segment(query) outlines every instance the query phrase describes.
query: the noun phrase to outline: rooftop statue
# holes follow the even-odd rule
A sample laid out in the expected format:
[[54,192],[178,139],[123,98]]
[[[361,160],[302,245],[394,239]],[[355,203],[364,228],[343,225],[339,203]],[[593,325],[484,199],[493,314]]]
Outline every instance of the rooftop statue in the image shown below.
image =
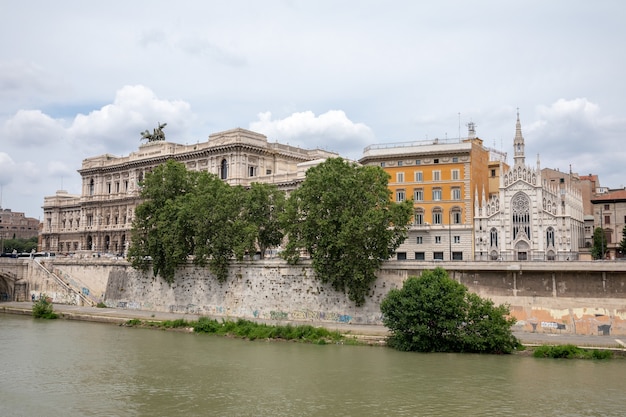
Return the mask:
[[165,139],[165,135],[163,131],[163,128],[168,124],[166,123],[159,123],[157,128],[153,129],[153,133],[150,133],[148,129],[142,132],[141,133],[142,136],[140,140],[147,140],[148,142],[159,141],[164,141]]

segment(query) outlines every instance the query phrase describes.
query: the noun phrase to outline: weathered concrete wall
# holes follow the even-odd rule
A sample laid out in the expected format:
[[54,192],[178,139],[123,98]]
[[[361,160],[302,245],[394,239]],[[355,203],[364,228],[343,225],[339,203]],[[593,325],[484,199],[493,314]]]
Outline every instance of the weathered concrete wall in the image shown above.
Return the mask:
[[[220,285],[207,269],[188,267],[178,272],[175,283],[170,285],[162,280],[132,269],[112,271],[106,293],[106,303],[113,307],[131,308],[208,315],[279,320],[283,319],[296,320],[346,322],[369,324],[379,324],[381,320],[378,302],[368,302],[365,306],[357,308],[344,294],[338,293],[315,279],[307,265],[290,266],[280,260],[238,264],[231,268],[230,275],[226,283]],[[372,300],[381,300],[387,289],[382,285],[372,291]]]
[[[358,324],[381,324],[380,302],[391,288],[400,288],[408,276],[418,276],[425,270],[440,266],[445,268],[450,276],[481,296],[491,298],[497,304],[507,303],[518,320],[517,330],[556,333],[626,335],[626,263],[600,264],[590,262],[537,264],[473,263],[432,263],[388,262],[382,268],[365,305],[358,308],[344,295],[317,281],[307,262],[293,267],[280,260],[245,262],[233,265],[227,282],[220,285],[208,270],[189,266],[179,271],[173,284],[132,269],[126,262],[109,260],[87,261],[56,259],[53,266],[62,276],[75,277],[94,292],[100,291],[102,300],[110,307],[174,312],[228,317],[259,318],[271,320],[301,320],[315,323],[328,322],[348,322]],[[43,273],[33,270],[29,277],[31,290],[46,292],[58,302],[64,302],[69,296]]]

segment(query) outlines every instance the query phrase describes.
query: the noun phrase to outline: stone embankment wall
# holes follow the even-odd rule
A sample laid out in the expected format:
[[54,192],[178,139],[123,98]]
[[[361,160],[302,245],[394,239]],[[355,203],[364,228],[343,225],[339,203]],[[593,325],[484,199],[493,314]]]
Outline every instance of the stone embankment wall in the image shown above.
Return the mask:
[[403,282],[410,276],[418,276],[425,270],[440,266],[446,269],[451,277],[481,296],[490,298],[497,304],[507,303],[518,320],[515,330],[555,333],[626,335],[626,264],[602,265],[589,262],[525,264],[453,262],[449,263],[389,262],[382,268],[365,305],[357,308],[346,296],[319,282],[306,262],[293,267],[280,260],[268,260],[237,263],[232,266],[227,282],[220,285],[208,270],[189,266],[179,271],[173,284],[135,270],[122,260],[68,260],[58,259],[53,261],[55,270],[81,283],[110,307],[161,311],[205,315],[214,317],[253,318],[272,320],[299,320],[313,323],[334,322],[361,324],[381,324],[380,302],[391,288],[401,288]]

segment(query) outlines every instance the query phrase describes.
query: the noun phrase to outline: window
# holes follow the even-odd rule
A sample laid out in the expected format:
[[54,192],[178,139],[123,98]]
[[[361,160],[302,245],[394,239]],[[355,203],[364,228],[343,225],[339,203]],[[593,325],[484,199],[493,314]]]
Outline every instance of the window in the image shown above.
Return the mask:
[[[526,238],[531,239],[530,224],[530,200],[524,193],[518,193],[511,199],[513,232],[513,240],[517,239],[520,234],[524,234]],[[521,261],[526,259],[517,259]]]
[[452,259],[455,260],[459,261],[463,260],[463,253],[461,252],[453,252],[452,255]]
[[454,236],[453,239],[454,237],[454,242],[455,244],[459,244],[461,243],[460,240],[460,236]]
[[461,211],[457,209],[453,209],[452,214],[452,220],[453,224],[462,224]]
[[453,163],[458,163],[458,157],[453,157],[452,160]]
[[422,188],[416,188],[418,189],[414,189],[414,201],[423,201],[424,197]]
[[439,159],[437,158],[436,157],[433,161],[434,164],[439,164]]
[[270,169],[266,169],[266,175],[270,175],[272,174],[272,170]]
[[609,215],[605,215],[604,218],[604,223],[605,225],[609,225],[611,223],[610,219],[611,221],[611,216]]
[[423,244],[423,237],[421,236],[417,236],[416,239],[416,244]]
[[443,261],[444,257],[443,256],[443,252],[433,252],[433,259],[435,260],[439,260]]
[[112,189],[111,187],[111,183],[109,183],[111,182],[107,183],[107,193],[110,194],[111,194]]
[[553,246],[554,246],[554,230],[552,227],[548,227],[548,228],[546,231],[546,242],[548,247]]
[[460,200],[461,198],[461,192],[460,188],[456,187],[454,188],[452,188],[451,193],[452,200]]
[[438,225],[442,224],[442,213],[441,209],[437,208],[433,210],[432,216],[433,224],[437,224]]
[[441,179],[441,171],[437,170],[436,170],[432,172],[432,177],[433,181],[440,181]]
[[396,191],[396,200],[397,202],[401,202],[405,201],[405,190],[403,189],[401,189]]
[[221,161],[220,168],[220,179],[227,179],[228,177],[228,163],[226,159],[224,159]]
[[399,172],[397,173],[396,174],[396,182],[401,183],[405,182],[404,181],[404,172]]
[[417,159],[415,162],[415,165],[421,165],[421,160]]
[[425,253],[423,252],[415,252],[415,260],[425,260]]
[[380,166],[384,168],[386,164],[384,163],[386,162],[382,162],[381,161]]
[[422,225],[424,222],[423,218],[424,214],[423,213],[423,209],[416,209],[414,215],[414,224],[417,225]]
[[489,176],[493,177],[496,177],[496,171],[495,169],[491,169],[491,175]]
[[128,180],[125,180],[124,183],[124,192],[127,192],[128,190]]
[[422,171],[416,171],[415,174],[415,182],[423,182],[423,175]]
[[257,167],[255,166],[249,166],[248,169],[248,176],[251,177],[255,177],[257,174]]
[[432,200],[435,201],[440,201],[442,198],[442,191],[440,188],[436,188],[432,190]]
[[93,179],[91,179],[89,185],[89,196],[94,195],[95,184]]
[[492,228],[490,232],[490,246],[495,247],[499,246],[498,245],[498,237],[497,230],[494,228]]
[[407,258],[406,252],[398,252],[396,253],[397,257],[397,260],[406,260]]
[[453,180],[459,180],[460,176],[460,171],[457,169],[453,169],[451,172],[452,181]]
[[441,242],[441,236],[435,236],[435,244],[440,244]]
[[115,182],[115,192],[118,193],[120,192],[120,184],[119,182]]
[[397,164],[398,167],[403,166],[403,161],[398,161]]
[[605,204],[604,206],[604,210],[608,210],[610,209],[610,205],[609,204]]

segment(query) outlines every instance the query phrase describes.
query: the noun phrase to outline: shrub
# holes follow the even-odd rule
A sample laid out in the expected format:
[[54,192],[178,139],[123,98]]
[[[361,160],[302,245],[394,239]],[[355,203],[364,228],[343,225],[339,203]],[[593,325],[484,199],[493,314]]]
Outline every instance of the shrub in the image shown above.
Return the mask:
[[47,295],[44,294],[40,296],[39,300],[34,303],[32,309],[33,316],[36,318],[51,319],[55,319],[59,316],[53,311],[53,307],[52,302],[48,299]]
[[465,286],[449,278],[447,272],[440,267],[430,271],[425,271],[420,278],[410,277],[404,284],[402,289],[391,289],[381,304],[381,311],[383,315],[383,322],[390,330],[392,334],[388,341],[389,346],[405,351],[446,352],[510,353],[519,346],[519,341],[512,334],[511,327],[515,322],[515,318],[507,318],[509,311],[507,306],[495,306],[491,300],[484,299],[475,294],[469,292]]
[[592,350],[586,350],[570,344],[566,345],[544,345],[536,348],[533,353],[533,356],[537,358],[553,358],[576,359],[608,359],[612,358],[612,351]]

